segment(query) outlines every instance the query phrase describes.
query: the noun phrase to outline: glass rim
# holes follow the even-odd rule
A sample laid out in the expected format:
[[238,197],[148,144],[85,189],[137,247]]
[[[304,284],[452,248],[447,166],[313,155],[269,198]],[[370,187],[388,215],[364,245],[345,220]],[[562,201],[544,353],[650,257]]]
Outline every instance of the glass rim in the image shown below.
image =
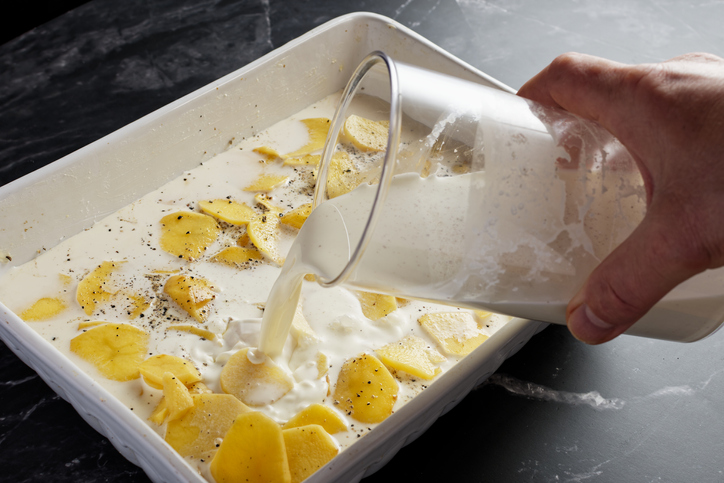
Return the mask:
[[329,165],[337,146],[340,132],[345,119],[345,115],[352,99],[356,94],[363,79],[374,66],[384,63],[387,69],[390,93],[390,112],[387,144],[378,185],[364,229],[349,260],[345,266],[334,278],[328,279],[317,275],[317,282],[322,286],[331,287],[345,282],[358,265],[368,245],[380,214],[388,191],[394,170],[393,161],[396,157],[400,136],[402,115],[399,79],[395,63],[390,56],[381,51],[374,51],[366,56],[356,69],[345,87],[334,115],[328,132],[319,167],[313,201],[313,209],[325,201]]

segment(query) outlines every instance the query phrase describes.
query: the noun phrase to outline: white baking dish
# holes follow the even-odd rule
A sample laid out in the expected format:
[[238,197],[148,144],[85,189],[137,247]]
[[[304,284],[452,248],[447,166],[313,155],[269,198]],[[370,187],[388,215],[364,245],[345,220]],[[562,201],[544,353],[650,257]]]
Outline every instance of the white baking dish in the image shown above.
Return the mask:
[[[0,275],[11,266],[31,260],[39,251],[50,248],[189,169],[225,150],[229,144],[258,132],[344,87],[355,66],[371,51],[382,50],[394,58],[509,91],[512,89],[467,65],[393,20],[370,13],[356,13],[337,18],[209,85],[41,169],[0,188],[0,250],[12,256],[12,262],[0,267]],[[148,425],[96,383],[0,303],[0,337],[94,428],[105,435],[126,458],[143,468],[153,481],[204,481]],[[545,324],[515,318],[475,351],[411,401],[307,481],[356,481],[382,467],[403,445],[408,444],[485,379]]]

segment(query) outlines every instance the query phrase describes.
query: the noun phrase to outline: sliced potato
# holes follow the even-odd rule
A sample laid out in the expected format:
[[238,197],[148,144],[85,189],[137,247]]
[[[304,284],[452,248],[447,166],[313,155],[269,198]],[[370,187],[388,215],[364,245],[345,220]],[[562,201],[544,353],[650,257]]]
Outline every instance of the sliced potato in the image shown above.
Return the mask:
[[250,238],[246,232],[245,231],[237,240],[237,245],[243,247],[245,247],[250,244]]
[[294,337],[298,346],[305,347],[318,340],[316,333],[315,333],[304,316],[301,303],[298,303],[295,312],[290,330],[290,334]]
[[271,212],[263,214],[259,214],[251,220],[247,228],[250,239],[256,248],[276,264],[283,265],[283,259],[278,250],[280,218],[276,212]]
[[232,246],[224,249],[212,257],[210,261],[222,263],[238,268],[244,268],[249,266],[249,262],[264,260],[263,254],[257,248],[249,248],[238,246]]
[[67,304],[62,299],[55,297],[45,297],[39,299],[26,309],[20,313],[20,318],[27,322],[30,321],[40,321],[49,319],[59,314],[67,309]]
[[276,214],[282,213],[283,209],[273,204],[270,196],[265,193],[259,193],[254,196],[255,202],[259,204],[264,207],[267,211],[278,213]]
[[321,155],[314,155],[308,154],[303,156],[294,158],[288,158],[284,159],[283,166],[318,166],[321,160]]
[[164,292],[170,296],[177,304],[196,320],[200,323],[204,321],[207,315],[207,306],[215,297],[210,284],[207,280],[198,277],[181,275],[174,275],[169,278],[164,286]]
[[284,440],[280,426],[269,417],[259,412],[249,412],[239,416],[225,436],[210,465],[211,474],[217,483],[267,483],[272,482],[289,483],[291,479]]
[[362,181],[362,177],[352,161],[346,151],[338,151],[333,156],[330,162],[326,185],[327,195],[330,199],[340,196],[349,192],[356,188]]
[[397,383],[386,367],[374,356],[370,354],[363,354],[345,361],[340,371],[334,394],[334,399],[340,409],[348,415],[357,420],[364,423],[377,423],[383,421],[391,414],[397,397],[398,389]]
[[143,362],[147,349],[149,336],[142,330],[134,326],[126,324],[103,324],[89,330],[77,336],[70,341],[70,350],[96,367],[106,378],[118,381],[126,381],[135,379],[139,377],[139,366]]
[[133,294],[127,293],[123,295],[127,304],[126,309],[129,319],[133,320],[141,315],[144,311],[150,307],[151,303],[147,298],[140,294]]
[[280,154],[274,149],[270,147],[266,146],[262,146],[253,149],[253,151],[263,156],[266,163],[268,163],[280,158]]
[[303,481],[327,463],[338,454],[339,450],[335,441],[320,425],[312,424],[288,429],[282,431],[287,454],[289,468],[292,483],[299,483]]
[[158,269],[154,269],[149,273],[158,274],[176,274],[181,272],[181,270],[179,269],[166,270]]
[[308,203],[300,206],[294,209],[283,214],[281,218],[281,222],[286,225],[291,226],[298,229],[302,226],[311,213],[312,211],[312,203]]
[[205,214],[185,211],[177,212],[164,216],[160,221],[162,228],[162,232],[160,240],[160,247],[165,251],[177,257],[192,260],[200,257],[207,248],[217,240],[220,228],[214,218]]
[[235,397],[227,394],[192,394],[193,407],[179,418],[168,423],[166,431],[165,440],[183,457],[191,456],[197,458],[217,448],[217,439],[223,438],[238,416],[251,410]]
[[81,280],[77,287],[76,296],[77,301],[87,315],[92,315],[96,308],[96,304],[102,302],[106,302],[111,299],[115,292],[110,291],[110,276],[123,262],[104,261],[97,267]]
[[355,115],[350,115],[345,121],[343,128],[343,136],[358,149],[365,152],[373,151],[376,152],[385,151],[387,145],[389,126],[389,121],[384,121],[378,122]]
[[326,375],[329,369],[329,360],[326,354],[320,351],[316,355],[316,365],[318,372],[318,379],[320,379]]
[[140,364],[139,369],[144,381],[150,386],[157,389],[163,389],[163,377],[165,373],[170,373],[185,385],[189,386],[201,380],[201,376],[199,372],[191,362],[180,357],[166,354],[156,354],[146,359]]
[[104,261],[84,278],[78,285],[76,293],[76,300],[87,315],[91,315],[98,309],[97,304],[104,303],[111,303],[122,306],[130,319],[138,318],[152,303],[143,295],[122,290],[114,290],[111,278],[111,274],[119,268],[124,262]]
[[214,393],[207,385],[200,381],[192,384],[188,386],[190,394],[209,394]]
[[241,203],[227,199],[215,199],[217,200],[200,201],[199,206],[202,211],[223,221],[235,225],[246,225],[256,213],[254,209],[250,207],[245,203]]
[[170,372],[166,372],[163,376],[163,393],[168,413],[168,420],[171,421],[175,420],[187,413],[194,405],[193,400],[188,389],[181,380],[180,380]]
[[445,360],[445,357],[436,350],[429,347],[427,343],[422,339],[413,335],[409,335],[399,341],[385,346],[375,351],[380,360],[387,366],[427,380],[434,378],[442,370],[434,364]]
[[157,425],[162,425],[165,421],[168,416],[168,408],[166,404],[166,400],[162,397],[158,404],[149,417],[148,420]]
[[404,298],[396,297],[396,302],[398,307],[402,307],[407,306],[410,302],[410,300]]
[[335,434],[344,431],[348,429],[346,424],[340,416],[332,409],[320,403],[315,403],[308,406],[290,419],[287,423],[283,425],[283,429],[287,429],[304,426],[311,424],[320,425],[330,434]]
[[397,309],[397,299],[393,296],[385,295],[367,292],[357,292],[357,296],[360,302],[363,313],[368,318],[372,320],[378,320]]
[[288,176],[269,174],[261,174],[256,180],[246,187],[245,186],[244,191],[255,192],[268,192],[286,183],[289,178]]
[[418,320],[420,324],[435,340],[442,348],[446,352],[452,355],[463,356],[468,354],[489,338],[488,336],[482,333],[472,315],[467,312],[446,312],[442,313],[433,313],[424,315]]
[[473,311],[478,320],[482,321],[490,317],[493,313],[488,311],[480,310],[475,310]]
[[307,129],[309,138],[307,144],[297,150],[283,156],[284,159],[293,158],[303,156],[319,150],[323,148],[330,126],[330,120],[326,118],[310,118],[301,120],[305,125]]
[[212,341],[216,340],[216,334],[208,330],[198,327],[190,325],[172,325],[167,327],[167,330],[173,330],[190,333],[207,340]]
[[255,363],[249,359],[249,348],[244,348],[232,355],[222,369],[220,377],[221,388],[226,393],[233,395],[249,406],[261,406],[275,402],[291,390],[294,384],[293,379],[269,359],[265,357],[263,362]]

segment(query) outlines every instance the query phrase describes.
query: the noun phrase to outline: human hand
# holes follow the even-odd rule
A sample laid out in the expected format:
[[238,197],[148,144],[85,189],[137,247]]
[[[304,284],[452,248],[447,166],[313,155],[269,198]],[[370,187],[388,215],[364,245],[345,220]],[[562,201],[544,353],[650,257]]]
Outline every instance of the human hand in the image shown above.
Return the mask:
[[611,340],[625,331],[675,286],[702,271],[724,266],[724,59],[708,54],[688,54],[657,64],[626,65],[582,54],[563,54],[520,88],[517,94],[546,105],[557,106],[583,117],[599,122],[627,147],[641,171],[647,195],[647,214],[634,232],[595,269],[567,307],[567,324],[573,335],[585,342],[595,344]]

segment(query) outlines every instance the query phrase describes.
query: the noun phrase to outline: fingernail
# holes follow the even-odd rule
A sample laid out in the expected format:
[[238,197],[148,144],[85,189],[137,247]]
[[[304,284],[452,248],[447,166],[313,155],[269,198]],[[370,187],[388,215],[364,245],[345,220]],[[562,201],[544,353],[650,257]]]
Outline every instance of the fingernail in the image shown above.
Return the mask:
[[604,342],[608,340],[615,330],[615,326],[606,322],[599,317],[585,304],[581,304],[571,312],[568,318],[567,324],[572,334],[578,339],[589,344],[596,344]]

